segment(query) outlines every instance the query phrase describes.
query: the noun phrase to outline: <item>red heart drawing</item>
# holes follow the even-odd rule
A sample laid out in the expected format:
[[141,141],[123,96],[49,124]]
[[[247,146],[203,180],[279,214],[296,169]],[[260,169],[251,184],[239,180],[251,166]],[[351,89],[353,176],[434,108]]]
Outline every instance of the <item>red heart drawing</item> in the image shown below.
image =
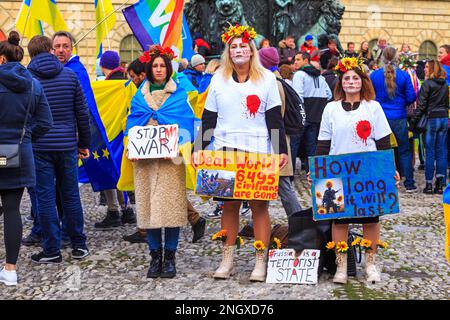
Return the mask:
[[248,109],[251,116],[255,117],[258,110],[261,104],[261,102],[260,98],[256,95],[248,95],[246,99],[246,103],[247,109]]

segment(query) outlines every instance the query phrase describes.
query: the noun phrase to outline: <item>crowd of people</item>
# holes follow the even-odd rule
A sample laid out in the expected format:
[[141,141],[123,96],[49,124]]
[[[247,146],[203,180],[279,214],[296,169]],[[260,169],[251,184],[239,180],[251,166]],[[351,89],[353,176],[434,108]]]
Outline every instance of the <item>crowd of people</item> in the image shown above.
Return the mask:
[[[294,36],[288,36],[274,48],[266,38],[257,44],[255,30],[247,26],[230,26],[221,37],[225,47],[220,60],[209,58],[210,47],[199,34],[194,35],[195,54],[189,61],[182,59],[178,65],[173,64],[174,54],[170,49],[152,45],[141,58],[127,64],[121,61],[118,52],[105,51],[99,60],[97,80],[131,80],[137,88],[126,121],[125,136],[132,127],[175,124],[193,133],[195,115],[187,93],[178,80],[185,76],[199,94],[206,93],[206,100],[201,117],[201,128],[192,151],[192,165],[197,168],[199,151],[205,149],[279,154],[280,160],[279,196],[288,217],[303,209],[292,183],[296,168],[308,170],[307,158],[316,155],[333,155],[391,149],[396,151],[397,175],[391,178],[398,184],[403,177],[405,190],[409,193],[418,191],[414,175],[417,149],[421,163],[416,169],[425,169],[425,184],[423,193],[441,195],[446,184],[450,160],[448,130],[449,122],[450,45],[442,45],[436,58],[418,62],[406,43],[398,51],[381,38],[372,50],[367,41],[362,42],[359,52],[351,41],[344,52],[339,52],[336,40],[330,38],[327,48],[320,50],[314,46],[315,35],[307,35],[303,44],[297,50]],[[6,262],[0,273],[0,281],[7,285],[17,285],[16,267],[21,245],[41,247],[41,251],[30,256],[36,264],[59,264],[64,260],[60,249],[70,247],[72,259],[80,260],[89,256],[82,203],[80,199],[78,160],[90,158],[90,111],[95,101],[88,74],[79,57],[73,54],[74,39],[69,32],[57,32],[51,39],[45,36],[33,37],[27,47],[31,60],[27,68],[21,64],[24,54],[18,33],[13,31],[7,40],[0,42],[0,193],[4,224]],[[94,224],[95,229],[107,231],[128,224],[136,224],[136,232],[123,238],[132,243],[148,243],[151,258],[147,274],[149,278],[172,278],[176,276],[176,255],[181,227],[190,222],[193,232],[193,243],[204,237],[207,218],[221,218],[221,228],[227,232],[222,251],[222,260],[213,277],[228,280],[235,272],[236,239],[240,236],[252,237],[264,245],[255,252],[255,263],[250,281],[265,282],[267,266],[267,249],[270,244],[271,225],[268,201],[253,200],[239,201],[228,198],[213,198],[217,206],[202,217],[186,197],[186,166],[180,156],[175,159],[132,159],[135,191],[124,193],[118,189],[103,190],[101,200],[106,207],[105,219]],[[366,257],[367,280],[374,283],[381,280],[375,257],[380,236],[379,217],[332,221],[332,238],[335,243],[347,241],[349,223],[363,224],[364,237],[371,240],[372,246]],[[20,204],[25,188],[31,199],[33,228],[28,236],[23,237]],[[298,127],[287,122],[286,111],[293,99],[299,99],[304,107],[304,120]],[[335,283],[347,283],[347,254],[337,251]],[[356,124],[362,119],[370,123],[369,134],[362,140],[355,134]],[[252,212],[252,220],[239,232],[240,218]],[[249,96],[258,103],[256,111],[248,103]]]

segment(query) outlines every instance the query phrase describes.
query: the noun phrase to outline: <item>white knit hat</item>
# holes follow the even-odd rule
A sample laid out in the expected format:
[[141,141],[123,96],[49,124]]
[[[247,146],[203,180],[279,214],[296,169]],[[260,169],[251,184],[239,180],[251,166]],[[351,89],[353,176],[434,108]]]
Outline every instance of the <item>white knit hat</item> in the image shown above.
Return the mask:
[[191,61],[191,65],[194,69],[197,66],[206,62],[203,56],[199,54],[195,54],[197,55],[192,56]]

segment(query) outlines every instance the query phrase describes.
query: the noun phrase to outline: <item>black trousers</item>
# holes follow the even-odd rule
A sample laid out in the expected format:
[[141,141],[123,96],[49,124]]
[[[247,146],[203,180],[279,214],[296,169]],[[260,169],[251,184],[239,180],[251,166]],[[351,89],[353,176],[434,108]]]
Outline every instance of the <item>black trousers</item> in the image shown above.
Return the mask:
[[6,256],[6,263],[16,265],[20,249],[22,237],[22,222],[20,214],[20,205],[24,189],[23,187],[19,189],[0,190],[0,194],[4,213],[4,237]]

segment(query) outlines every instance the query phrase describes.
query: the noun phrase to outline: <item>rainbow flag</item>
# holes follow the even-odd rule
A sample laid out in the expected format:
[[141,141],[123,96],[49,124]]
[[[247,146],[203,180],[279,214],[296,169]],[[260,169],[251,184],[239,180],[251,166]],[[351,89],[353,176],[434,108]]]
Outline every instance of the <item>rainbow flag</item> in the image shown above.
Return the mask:
[[[111,0],[94,0],[95,11],[96,19],[96,24],[100,23],[100,21],[104,20],[96,29],[96,47],[97,57],[100,57],[102,53],[102,42],[106,37],[109,32],[114,26],[116,22],[116,18],[115,14],[111,14],[115,11],[114,10]],[[109,16],[105,21],[104,19],[108,16]]]
[[195,53],[193,50],[193,44],[192,40],[185,16],[183,15],[184,0],[140,0],[139,2],[122,10],[125,17],[137,40],[140,44],[143,50],[147,50],[150,45],[155,44],[171,47],[178,57],[190,59]]
[[443,198],[444,214],[444,218],[446,229],[445,253],[447,261],[450,263],[450,184],[448,184],[444,192]]
[[63,30],[68,31],[68,28],[58,8],[55,0],[24,0],[16,21],[16,29],[30,39],[36,35],[44,35],[42,23],[43,22],[47,23],[55,32]]

